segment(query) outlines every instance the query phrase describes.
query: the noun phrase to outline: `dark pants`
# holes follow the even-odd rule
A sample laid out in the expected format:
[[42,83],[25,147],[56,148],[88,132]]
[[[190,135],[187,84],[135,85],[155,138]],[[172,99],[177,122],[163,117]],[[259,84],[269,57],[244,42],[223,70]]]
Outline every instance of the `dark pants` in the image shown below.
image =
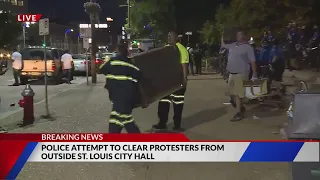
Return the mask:
[[295,59],[297,54],[297,52],[295,48],[296,47],[290,47],[288,50],[288,55],[286,60],[287,68],[291,71],[293,68],[291,63],[292,59]]
[[202,63],[201,58],[198,59],[195,59],[196,73],[197,74],[201,74],[201,61]]
[[174,124],[175,128],[180,128],[181,126],[182,115],[184,104],[184,95],[186,91],[186,88],[181,88],[181,89],[177,91],[172,94],[161,99],[158,105],[158,113],[159,121],[160,119],[159,125],[163,126],[167,126],[166,125],[168,121],[168,117],[170,109],[170,105],[172,101],[173,105],[174,111],[174,118],[173,116]]
[[308,60],[311,64],[311,68],[312,67],[317,69],[318,72],[320,67],[319,64],[319,60],[320,62],[319,57],[320,59],[319,55],[319,51],[317,50],[312,50],[314,51],[310,51],[308,58]]
[[72,70],[70,69],[64,69],[64,74],[66,78],[68,84],[69,83],[70,83],[72,79]]
[[15,82],[15,84],[19,84],[19,82],[21,70],[15,69],[13,67],[13,74]]
[[193,61],[190,60],[189,63],[189,70],[190,68],[189,74],[192,73],[190,74],[194,75],[194,65]]
[[255,63],[257,63],[257,75],[260,79],[261,78],[263,77],[264,79],[267,75],[268,63],[263,62],[259,61]]
[[121,102],[115,101],[114,100],[113,105],[112,112],[110,113],[109,126],[109,133],[121,133],[121,132],[124,127],[128,134],[129,133],[140,133],[140,129],[138,127],[135,123],[132,114],[133,107],[130,103],[119,101]]

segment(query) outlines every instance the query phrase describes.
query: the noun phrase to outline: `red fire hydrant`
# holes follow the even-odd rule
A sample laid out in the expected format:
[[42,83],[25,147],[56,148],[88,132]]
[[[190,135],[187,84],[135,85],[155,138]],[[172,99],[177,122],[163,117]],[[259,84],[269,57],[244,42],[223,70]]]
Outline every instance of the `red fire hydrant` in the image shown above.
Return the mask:
[[21,94],[23,97],[23,99],[18,102],[20,103],[18,103],[24,110],[23,122],[22,124],[23,126],[33,124],[34,120],[35,120],[34,115],[34,99],[33,99],[35,94],[33,90],[30,85],[31,84],[27,84],[22,93]]

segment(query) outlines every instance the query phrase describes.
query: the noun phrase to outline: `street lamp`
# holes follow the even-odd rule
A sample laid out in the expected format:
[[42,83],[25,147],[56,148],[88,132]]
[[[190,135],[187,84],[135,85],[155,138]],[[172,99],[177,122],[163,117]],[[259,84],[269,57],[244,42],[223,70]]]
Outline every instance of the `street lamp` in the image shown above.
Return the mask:
[[26,46],[26,28],[29,28],[31,24],[32,25],[36,23],[34,22],[26,22],[24,23],[23,24],[23,48],[27,47]]
[[[131,0],[127,0],[127,4],[118,6],[121,7],[127,7],[127,11],[128,21],[128,30],[127,31],[130,31],[131,26],[130,15],[130,8],[132,7],[130,1]],[[129,36],[126,38],[130,39],[130,34],[127,32],[127,36]]]
[[106,18],[107,22],[113,22],[113,18],[108,17]]
[[68,36],[69,33],[75,31],[72,29],[67,29],[65,32],[65,40],[67,44],[67,47],[65,47],[69,49],[69,45]]

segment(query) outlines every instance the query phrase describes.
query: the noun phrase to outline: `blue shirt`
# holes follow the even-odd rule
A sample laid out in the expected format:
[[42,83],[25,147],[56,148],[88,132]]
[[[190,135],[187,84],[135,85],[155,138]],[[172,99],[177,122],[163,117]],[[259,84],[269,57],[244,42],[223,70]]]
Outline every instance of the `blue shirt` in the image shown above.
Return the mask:
[[272,35],[268,35],[268,41],[271,42],[275,39],[274,38]]
[[255,53],[256,61],[259,61],[260,57],[260,51],[257,49],[255,49]]
[[280,47],[279,46],[275,46],[271,49],[269,62],[271,63],[274,57],[277,57],[277,62],[280,63],[284,63],[284,59],[283,54]]
[[314,33],[311,40],[314,41],[316,41],[319,36],[319,33],[318,32],[314,32]]
[[296,44],[298,40],[298,34],[295,29],[291,29],[289,32],[289,34],[291,37],[291,38],[290,42],[294,44]]

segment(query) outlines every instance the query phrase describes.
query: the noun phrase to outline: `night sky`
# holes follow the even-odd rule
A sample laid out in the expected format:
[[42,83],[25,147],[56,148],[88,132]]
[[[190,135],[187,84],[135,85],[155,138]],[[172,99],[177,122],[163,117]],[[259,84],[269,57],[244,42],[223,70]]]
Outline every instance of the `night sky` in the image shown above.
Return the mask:
[[[89,16],[84,11],[83,5],[86,0],[29,0],[29,13],[40,13],[46,16],[55,17],[59,19],[59,22],[67,23],[72,22],[81,23],[79,22],[85,23],[89,23]],[[104,22],[106,17],[112,17],[117,25],[121,25],[125,23],[126,8],[119,8],[118,0],[102,0],[98,1],[101,6],[102,10],[100,17],[100,23]]]

